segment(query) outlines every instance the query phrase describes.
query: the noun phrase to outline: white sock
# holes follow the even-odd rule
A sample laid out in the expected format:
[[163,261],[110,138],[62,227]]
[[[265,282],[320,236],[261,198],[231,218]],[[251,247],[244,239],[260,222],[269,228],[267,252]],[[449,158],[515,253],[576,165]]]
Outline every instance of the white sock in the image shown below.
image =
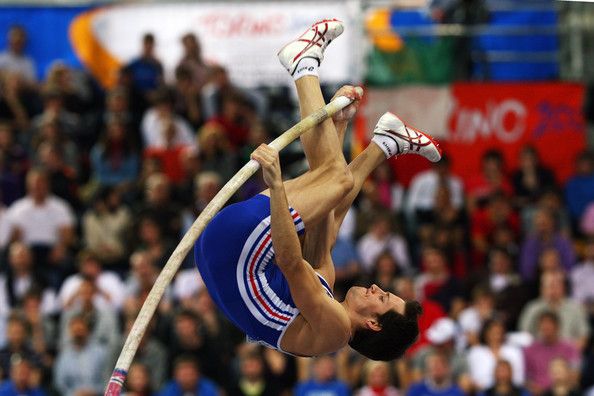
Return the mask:
[[384,153],[387,159],[400,153],[400,149],[394,138],[375,133],[371,141],[379,146]]
[[309,57],[305,57],[299,61],[297,66],[293,75],[294,80],[297,80],[305,76],[309,75],[318,77],[318,65],[319,67],[318,61],[314,58]]

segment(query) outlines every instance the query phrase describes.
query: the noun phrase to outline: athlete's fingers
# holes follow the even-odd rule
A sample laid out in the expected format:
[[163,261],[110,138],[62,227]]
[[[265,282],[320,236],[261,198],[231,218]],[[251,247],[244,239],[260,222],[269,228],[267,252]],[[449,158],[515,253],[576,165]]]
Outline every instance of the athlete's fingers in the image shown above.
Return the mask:
[[344,96],[349,98],[353,100],[354,101],[358,101],[362,98],[363,94],[363,90],[359,87],[349,85],[345,85],[338,90],[333,97],[332,100],[340,96]]

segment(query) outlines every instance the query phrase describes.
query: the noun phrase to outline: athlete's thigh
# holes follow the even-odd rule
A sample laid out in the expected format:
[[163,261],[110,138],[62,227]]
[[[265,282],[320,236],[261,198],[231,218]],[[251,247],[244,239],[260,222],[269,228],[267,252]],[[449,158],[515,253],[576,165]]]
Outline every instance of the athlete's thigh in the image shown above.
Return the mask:
[[[307,172],[297,178],[285,181],[284,185],[289,205],[295,209],[300,215],[307,229],[324,219],[340,202],[342,198],[342,187],[328,177],[327,173],[321,167]],[[270,196],[268,189],[262,193]]]

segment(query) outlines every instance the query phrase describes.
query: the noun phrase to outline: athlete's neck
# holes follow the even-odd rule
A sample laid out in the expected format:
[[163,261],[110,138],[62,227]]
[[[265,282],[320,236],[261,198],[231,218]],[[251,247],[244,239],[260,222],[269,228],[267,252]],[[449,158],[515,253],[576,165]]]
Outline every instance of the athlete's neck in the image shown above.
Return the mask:
[[345,310],[346,311],[350,321],[350,331],[349,342],[353,337],[353,336],[358,328],[359,326],[356,319],[356,314],[350,308],[346,300],[346,299],[339,303]]

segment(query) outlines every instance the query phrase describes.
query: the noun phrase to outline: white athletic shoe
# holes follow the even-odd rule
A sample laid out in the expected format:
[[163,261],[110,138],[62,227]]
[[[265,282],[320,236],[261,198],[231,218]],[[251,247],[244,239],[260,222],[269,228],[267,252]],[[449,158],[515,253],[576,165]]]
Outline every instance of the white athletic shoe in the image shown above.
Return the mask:
[[277,54],[281,63],[288,71],[292,75],[293,75],[300,60],[307,57],[316,59],[319,66],[323,58],[324,51],[330,42],[340,35],[344,29],[342,22],[336,19],[329,19],[319,21],[315,23],[303,33],[300,37],[284,46]]
[[432,162],[438,162],[441,158],[441,150],[437,142],[428,134],[406,125],[395,115],[387,111],[379,120],[374,130],[374,135],[382,136],[391,140],[396,144],[396,152],[390,155],[413,154],[421,155]]

